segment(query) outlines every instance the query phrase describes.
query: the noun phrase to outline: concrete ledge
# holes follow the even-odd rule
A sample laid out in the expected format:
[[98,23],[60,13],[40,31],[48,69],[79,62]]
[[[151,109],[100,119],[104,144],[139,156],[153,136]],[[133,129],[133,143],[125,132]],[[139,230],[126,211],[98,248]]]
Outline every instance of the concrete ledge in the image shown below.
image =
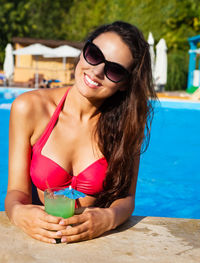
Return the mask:
[[103,236],[89,241],[71,244],[47,244],[33,239],[11,224],[10,223],[4,212],[0,212],[0,231],[1,235],[0,256],[0,262],[11,263],[9,262],[21,263],[25,262],[60,263],[68,262],[73,263],[79,262],[84,263],[102,263],[147,263],[188,263],[200,263],[200,220],[181,219],[169,218],[141,217],[134,216],[123,225]]

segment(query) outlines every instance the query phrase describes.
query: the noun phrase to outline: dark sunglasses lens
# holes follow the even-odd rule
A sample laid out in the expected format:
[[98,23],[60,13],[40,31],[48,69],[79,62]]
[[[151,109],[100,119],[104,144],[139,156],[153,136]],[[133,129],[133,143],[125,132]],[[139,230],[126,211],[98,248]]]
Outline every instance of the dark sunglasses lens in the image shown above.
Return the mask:
[[97,47],[91,43],[88,43],[85,48],[84,51],[84,56],[87,62],[91,64],[92,65],[97,65],[103,62],[104,60],[104,58],[101,52],[98,48],[99,47]]
[[121,66],[115,63],[108,62],[105,69],[106,70],[106,74],[109,79],[114,82],[119,82],[127,77],[127,75],[128,75],[126,70]]

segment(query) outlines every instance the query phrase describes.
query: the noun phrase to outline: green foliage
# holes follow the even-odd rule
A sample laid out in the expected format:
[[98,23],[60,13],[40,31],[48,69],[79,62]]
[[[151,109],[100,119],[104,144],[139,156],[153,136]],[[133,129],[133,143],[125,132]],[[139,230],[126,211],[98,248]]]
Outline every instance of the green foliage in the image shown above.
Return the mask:
[[74,0],[74,2],[70,9],[68,14],[65,18],[62,24],[61,30],[61,34],[62,38],[71,40],[82,41],[87,35],[87,34],[99,25],[104,23],[104,16],[106,8],[106,0],[99,1],[89,0],[86,1]]
[[187,81],[188,65],[188,56],[185,56],[185,51],[177,50],[172,50],[168,55],[168,79],[166,87],[165,86],[166,90],[172,90],[170,91],[179,90],[185,90],[187,85]]
[[146,39],[150,30],[155,38],[156,45],[160,38],[165,38],[168,48],[168,82],[166,88],[170,90],[186,89],[188,64],[188,37],[200,34],[200,9],[199,0],[184,0],[180,1],[174,0],[99,0],[41,0],[0,0],[0,66],[3,62],[5,45],[15,36],[40,38],[49,39],[64,39],[78,41],[83,41],[89,33],[101,24],[109,23],[118,20],[122,20],[133,24],[139,27],[143,32]]
[[12,1],[0,0],[0,7],[1,5],[0,12],[0,64],[2,64],[4,57],[4,51],[5,47],[8,42],[11,42],[12,36],[23,36],[29,33],[29,28],[26,23],[28,18],[27,13],[27,11],[29,7],[29,3],[26,3],[26,1],[22,1],[18,3],[17,1]]
[[31,37],[51,39],[58,39],[61,26],[62,22],[68,11],[73,1],[69,0],[62,1],[62,0],[22,0],[17,1],[7,0],[0,0],[0,61],[0,65],[2,65],[4,59],[4,55],[6,44],[11,41],[13,36],[24,37]]
[[200,33],[200,10],[199,1],[195,0],[188,0],[186,1],[175,1],[175,2],[173,6],[174,7],[169,10],[169,14],[167,19],[165,25],[166,30],[165,37],[167,41],[169,49],[175,49],[188,50],[188,37],[196,35]]
[[29,0],[28,2],[30,3],[29,14],[30,22],[32,26],[32,29],[30,33],[30,37],[33,37],[47,39],[58,39],[60,36],[60,29],[64,19],[73,1],[69,0],[62,1],[62,0]]

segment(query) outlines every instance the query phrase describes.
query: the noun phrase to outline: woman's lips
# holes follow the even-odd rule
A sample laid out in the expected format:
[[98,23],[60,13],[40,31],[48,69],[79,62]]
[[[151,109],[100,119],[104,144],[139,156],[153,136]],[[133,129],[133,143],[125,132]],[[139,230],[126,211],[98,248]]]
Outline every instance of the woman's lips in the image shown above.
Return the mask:
[[101,85],[99,83],[93,80],[86,74],[84,74],[84,81],[87,86],[89,86],[89,87],[94,89],[99,87]]

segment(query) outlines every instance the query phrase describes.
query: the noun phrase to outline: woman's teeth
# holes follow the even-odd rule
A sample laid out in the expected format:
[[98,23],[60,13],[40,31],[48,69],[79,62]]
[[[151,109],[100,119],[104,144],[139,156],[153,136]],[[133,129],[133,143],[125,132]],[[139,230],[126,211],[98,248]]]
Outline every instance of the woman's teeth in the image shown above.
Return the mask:
[[98,83],[92,80],[86,75],[85,76],[86,80],[91,84],[97,86],[98,86]]

